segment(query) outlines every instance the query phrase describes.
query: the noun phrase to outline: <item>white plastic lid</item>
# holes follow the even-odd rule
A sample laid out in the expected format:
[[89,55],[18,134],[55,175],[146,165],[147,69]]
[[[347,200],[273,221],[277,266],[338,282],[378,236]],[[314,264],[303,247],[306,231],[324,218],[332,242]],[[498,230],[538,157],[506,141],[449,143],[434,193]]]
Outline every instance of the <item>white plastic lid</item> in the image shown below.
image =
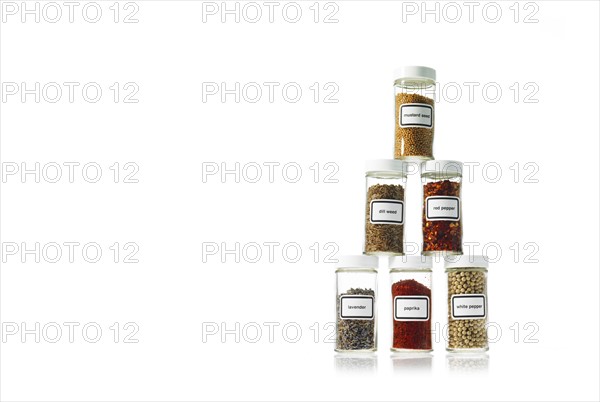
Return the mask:
[[376,160],[368,160],[366,163],[366,172],[394,172],[405,173],[405,164],[402,160],[388,159],[380,159]]
[[394,79],[396,80],[400,79],[415,80],[436,80],[436,73],[435,69],[429,67],[423,66],[404,66],[398,68],[394,70]]
[[456,255],[454,256],[448,256],[444,257],[445,261],[445,265],[444,265],[446,269],[451,268],[489,268],[489,263],[486,257],[479,255]]
[[450,160],[428,160],[430,161],[423,162],[421,166],[421,173],[431,173],[449,175],[462,176],[463,165],[462,162]]
[[374,256],[364,255],[345,255],[338,257],[338,268],[369,268],[374,269],[378,268],[378,257]]
[[432,269],[432,258],[428,256],[395,256],[390,259],[389,266],[390,269]]

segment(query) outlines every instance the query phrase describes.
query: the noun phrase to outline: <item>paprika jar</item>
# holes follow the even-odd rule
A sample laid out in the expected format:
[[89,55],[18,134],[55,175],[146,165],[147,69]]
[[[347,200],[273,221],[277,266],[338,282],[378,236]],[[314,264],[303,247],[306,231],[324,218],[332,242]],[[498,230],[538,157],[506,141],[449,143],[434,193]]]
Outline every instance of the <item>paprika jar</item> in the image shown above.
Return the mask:
[[445,268],[448,285],[448,337],[447,350],[451,352],[480,352],[488,350],[488,339],[487,332],[488,316],[487,293],[487,281],[488,261],[482,256],[473,256],[463,255],[445,257]]
[[397,69],[394,76],[395,102],[395,159],[405,158],[420,159],[433,159],[434,119],[434,105],[436,85],[436,72],[432,68],[420,66],[408,66]]
[[392,311],[393,335],[391,351],[396,352],[427,352],[432,351],[431,320],[431,300],[432,266],[431,257],[423,256],[402,256],[391,258],[389,263],[392,295]]
[[462,226],[461,193],[462,171],[463,166],[461,162],[446,160],[434,160],[425,162],[421,166],[421,179],[423,186],[423,213],[422,217],[423,243],[422,254],[427,255],[441,253],[448,255],[462,255]]
[[371,352],[377,350],[376,315],[377,272],[378,261],[377,257],[362,255],[340,256],[336,276],[336,345],[335,350],[339,352]]
[[404,250],[405,189],[407,177],[403,161],[389,159],[367,161],[366,166],[366,200],[364,253],[371,255],[402,255]]

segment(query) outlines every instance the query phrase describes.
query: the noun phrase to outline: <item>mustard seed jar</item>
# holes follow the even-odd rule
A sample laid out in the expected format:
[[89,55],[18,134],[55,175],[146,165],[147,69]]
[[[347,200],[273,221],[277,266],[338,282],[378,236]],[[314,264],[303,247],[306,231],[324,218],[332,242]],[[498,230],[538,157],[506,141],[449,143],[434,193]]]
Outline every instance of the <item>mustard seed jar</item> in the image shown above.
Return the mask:
[[488,261],[482,256],[476,256],[463,255],[445,257],[445,268],[448,285],[448,335],[447,350],[451,352],[480,352],[488,350],[488,339],[487,330],[488,318],[487,283]]
[[367,161],[366,166],[366,193],[364,253],[371,255],[402,255],[404,251],[405,191],[407,177],[403,161],[389,159]]
[[378,258],[364,255],[340,256],[336,276],[336,345],[335,350],[339,352],[372,352],[377,350],[376,314],[377,282],[377,274]]
[[421,167],[421,179],[423,187],[423,209],[422,218],[423,240],[422,254],[429,255],[440,253],[447,255],[462,255],[462,226],[461,193],[462,171],[463,166],[461,162],[446,160],[431,160],[423,163]]
[[433,68],[418,66],[406,66],[396,70],[394,75],[395,103],[395,158],[433,159],[434,120],[436,73]]

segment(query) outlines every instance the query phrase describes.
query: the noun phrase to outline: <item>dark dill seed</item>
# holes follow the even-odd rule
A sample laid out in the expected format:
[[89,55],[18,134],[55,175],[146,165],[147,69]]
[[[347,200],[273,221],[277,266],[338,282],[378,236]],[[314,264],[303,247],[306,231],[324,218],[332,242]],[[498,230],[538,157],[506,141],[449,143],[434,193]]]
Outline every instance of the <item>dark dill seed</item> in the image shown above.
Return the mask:
[[367,196],[365,222],[365,253],[382,253],[403,254],[403,248],[404,224],[377,224],[371,223],[371,202],[374,200],[383,199],[404,201],[404,188],[400,185],[376,184],[368,187]]

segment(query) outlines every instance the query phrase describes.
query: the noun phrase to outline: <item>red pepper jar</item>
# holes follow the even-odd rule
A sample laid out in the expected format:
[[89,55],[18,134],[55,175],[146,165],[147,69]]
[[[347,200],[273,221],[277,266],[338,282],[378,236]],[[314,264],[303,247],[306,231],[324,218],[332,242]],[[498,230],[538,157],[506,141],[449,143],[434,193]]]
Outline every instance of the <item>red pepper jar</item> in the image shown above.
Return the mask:
[[423,214],[422,219],[423,245],[422,254],[427,255],[441,254],[446,255],[462,255],[462,215],[461,188],[463,163],[455,161],[432,160],[421,164],[421,176],[423,187]]
[[431,298],[432,264],[431,257],[423,256],[398,256],[390,259],[390,271],[392,298],[393,304],[392,309],[393,335],[391,351],[396,352],[427,352],[432,351],[431,328]]

